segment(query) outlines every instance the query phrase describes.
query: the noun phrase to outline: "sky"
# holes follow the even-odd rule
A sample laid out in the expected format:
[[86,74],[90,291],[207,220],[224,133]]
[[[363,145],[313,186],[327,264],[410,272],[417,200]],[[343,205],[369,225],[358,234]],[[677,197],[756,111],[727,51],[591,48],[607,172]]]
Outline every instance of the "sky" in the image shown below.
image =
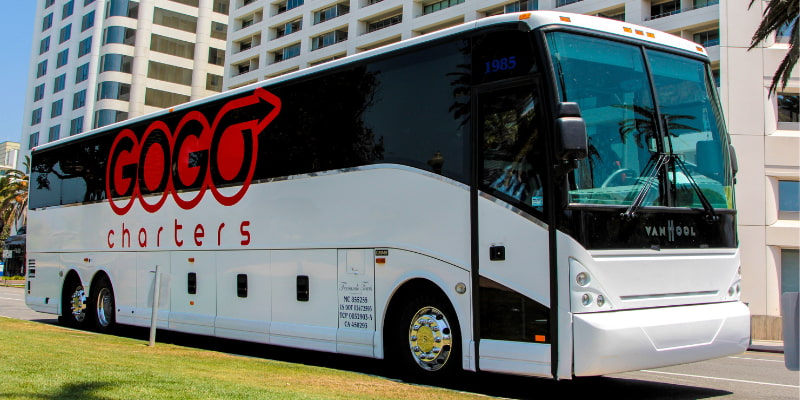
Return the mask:
[[4,16],[0,16],[0,38],[4,38],[0,47],[4,59],[0,60],[0,142],[9,141],[20,142],[22,128],[24,105],[29,85],[28,77],[36,4],[37,0],[5,0],[3,7]]

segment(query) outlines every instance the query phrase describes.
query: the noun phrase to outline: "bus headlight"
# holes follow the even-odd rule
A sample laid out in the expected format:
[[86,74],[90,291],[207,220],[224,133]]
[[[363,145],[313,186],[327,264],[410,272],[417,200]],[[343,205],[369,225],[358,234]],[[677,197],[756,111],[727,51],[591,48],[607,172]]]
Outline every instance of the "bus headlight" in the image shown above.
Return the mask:
[[592,302],[592,298],[591,294],[587,293],[584,293],[582,296],[582,304],[585,306],[589,306]]
[[585,272],[581,272],[576,275],[576,283],[580,286],[584,287],[588,284],[590,280],[589,275]]
[[603,307],[603,306],[605,303],[605,298],[603,295],[599,295],[598,294],[596,303],[598,307]]

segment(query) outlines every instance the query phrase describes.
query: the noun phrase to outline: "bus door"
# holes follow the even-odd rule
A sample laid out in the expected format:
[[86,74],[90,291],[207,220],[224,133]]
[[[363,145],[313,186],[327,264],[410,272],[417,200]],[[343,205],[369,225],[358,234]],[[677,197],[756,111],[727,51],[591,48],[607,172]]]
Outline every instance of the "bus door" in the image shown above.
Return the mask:
[[477,232],[473,246],[477,246],[478,273],[473,286],[478,288],[477,301],[479,349],[479,369],[489,371],[551,376],[550,363],[549,310],[550,294],[548,226],[544,211],[546,164],[545,132],[538,88],[530,79],[517,79],[503,85],[493,84],[490,90],[479,90],[476,96],[478,156]]

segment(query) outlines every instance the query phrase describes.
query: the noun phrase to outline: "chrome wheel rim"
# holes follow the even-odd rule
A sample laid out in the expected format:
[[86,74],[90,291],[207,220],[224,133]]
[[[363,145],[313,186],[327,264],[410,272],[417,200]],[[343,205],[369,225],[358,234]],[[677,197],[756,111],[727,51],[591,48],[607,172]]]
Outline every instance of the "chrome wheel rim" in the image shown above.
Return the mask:
[[107,327],[111,324],[111,320],[114,312],[113,307],[113,301],[112,297],[111,292],[108,288],[102,288],[98,294],[97,300],[97,320],[100,326]]
[[70,302],[71,313],[74,319],[78,322],[83,322],[86,316],[85,312],[87,307],[87,299],[86,294],[82,285],[76,287],[71,296],[71,304]]
[[420,367],[428,371],[435,371],[441,369],[447,362],[452,350],[452,340],[451,327],[444,314],[439,310],[433,307],[423,307],[413,316],[409,329],[408,341],[413,358]]

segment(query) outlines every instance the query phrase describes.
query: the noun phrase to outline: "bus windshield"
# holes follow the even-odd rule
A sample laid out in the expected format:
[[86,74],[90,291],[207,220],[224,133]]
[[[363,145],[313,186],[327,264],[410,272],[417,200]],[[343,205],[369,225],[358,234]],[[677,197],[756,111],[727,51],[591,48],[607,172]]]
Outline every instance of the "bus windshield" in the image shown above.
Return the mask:
[[729,159],[729,144],[708,65],[702,61],[640,46],[566,32],[548,32],[547,39],[561,101],[578,102],[587,125],[589,156],[579,162],[569,179],[569,202],[574,203],[630,206],[638,196],[639,206],[699,207],[733,208],[733,179]]

